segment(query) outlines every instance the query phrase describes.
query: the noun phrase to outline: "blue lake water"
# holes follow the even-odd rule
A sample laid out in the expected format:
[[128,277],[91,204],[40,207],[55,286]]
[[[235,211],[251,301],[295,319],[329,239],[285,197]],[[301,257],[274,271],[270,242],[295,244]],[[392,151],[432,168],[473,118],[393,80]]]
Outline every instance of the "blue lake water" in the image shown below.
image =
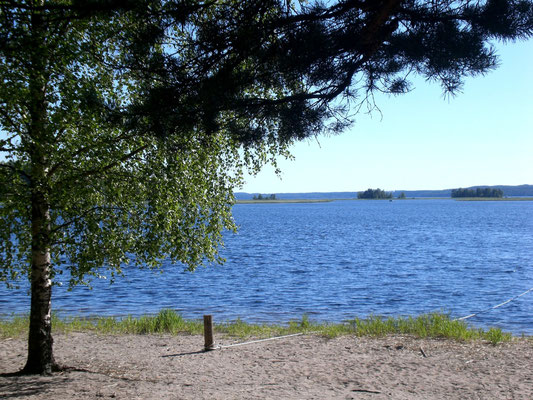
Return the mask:
[[[454,317],[460,317],[498,304],[533,287],[533,202],[469,202],[446,200],[406,200],[402,201],[341,201],[305,204],[239,204],[234,207],[234,218],[240,226],[239,234],[227,234],[222,254],[228,259],[224,265],[198,269],[195,273],[184,272],[183,266],[166,263],[162,274],[125,267],[125,276],[112,285],[102,280],[93,281],[93,290],[80,286],[68,293],[65,287],[54,287],[53,308],[62,315],[137,315],[157,312],[163,308],[173,308],[187,318],[200,318],[204,314],[213,314],[216,321],[240,319],[251,322],[286,322],[308,314],[311,319],[321,321],[338,321],[371,315],[413,315],[434,311],[448,312]],[[477,327],[497,326],[517,334],[533,334],[533,291],[505,305],[468,320]],[[27,289],[9,290],[0,285],[0,315],[26,312],[30,309]]]

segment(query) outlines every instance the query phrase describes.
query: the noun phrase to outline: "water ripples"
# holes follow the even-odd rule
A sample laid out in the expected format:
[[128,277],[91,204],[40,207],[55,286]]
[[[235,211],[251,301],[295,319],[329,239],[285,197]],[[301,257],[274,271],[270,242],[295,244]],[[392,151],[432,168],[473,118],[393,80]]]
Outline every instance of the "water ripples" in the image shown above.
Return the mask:
[[[177,310],[188,318],[199,318],[202,314],[213,313],[218,321],[240,318],[252,322],[277,322],[300,318],[304,312],[317,321],[336,321],[371,315],[405,315],[442,310],[458,317],[495,305],[533,286],[533,202],[462,202],[447,200],[409,200],[405,201],[345,201],[311,204],[243,204],[234,207],[235,220],[241,227],[237,235],[226,234],[226,248],[221,251],[227,261],[225,265],[202,268],[193,273],[183,272],[183,266],[165,263],[163,275],[149,271],[125,268],[126,277],[118,279],[111,287],[107,281],[95,281],[93,291],[79,287],[70,292],[63,288],[56,288],[52,306],[66,315],[117,315],[153,313],[165,307]],[[533,334],[533,293],[496,310],[476,317],[472,322],[481,326],[496,325],[516,333]],[[0,288],[0,314],[29,311],[29,300],[25,289],[12,292]]]

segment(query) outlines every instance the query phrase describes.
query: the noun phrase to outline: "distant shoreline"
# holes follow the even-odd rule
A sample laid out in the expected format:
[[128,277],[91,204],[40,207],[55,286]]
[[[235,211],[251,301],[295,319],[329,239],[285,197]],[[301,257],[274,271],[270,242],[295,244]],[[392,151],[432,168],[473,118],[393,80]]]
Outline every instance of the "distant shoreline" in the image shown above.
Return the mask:
[[271,204],[292,203],[322,203],[335,201],[337,199],[279,199],[275,200],[236,200],[236,204]]
[[424,200],[443,200],[466,201],[479,201],[483,202],[490,201],[533,201],[533,197],[515,197],[493,198],[462,198],[440,197],[408,197],[403,199],[362,199],[352,198],[330,199],[287,199],[265,200],[236,200],[236,204],[287,204],[310,203],[326,203],[336,201],[387,201],[385,200],[394,201]]
[[[356,199],[358,195],[359,191],[339,191],[317,192],[262,192],[263,197],[266,193],[267,196],[275,195],[277,199],[292,199],[290,200],[310,199],[314,200],[329,199],[335,200],[342,199]],[[522,185],[506,185],[484,186],[470,186],[463,189],[477,190],[477,188],[483,189],[487,188],[492,189],[498,189],[502,191],[504,196],[514,198],[520,197],[533,199],[533,185],[528,184]],[[408,198],[450,198],[453,188],[438,190],[409,190],[405,189],[399,190],[387,190],[392,193],[394,199],[398,198],[402,193]],[[255,196],[262,194],[258,192],[235,192],[235,196],[237,200],[251,200]]]

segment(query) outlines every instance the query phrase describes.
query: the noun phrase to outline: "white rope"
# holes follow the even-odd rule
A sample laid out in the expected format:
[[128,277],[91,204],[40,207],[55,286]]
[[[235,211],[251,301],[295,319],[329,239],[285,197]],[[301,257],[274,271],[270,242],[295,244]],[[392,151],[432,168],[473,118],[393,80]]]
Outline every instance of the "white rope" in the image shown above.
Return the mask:
[[[313,331],[314,332],[303,332],[292,334],[263,339],[254,340],[246,342],[239,343],[227,345],[215,345],[211,350],[219,349],[228,348],[252,344],[269,341],[278,340],[286,338],[304,335],[309,334],[318,333]],[[509,299],[499,304],[466,316],[454,319],[453,321],[459,321],[468,319],[482,313],[501,307],[506,304],[533,291],[533,287],[524,292]]]
[[226,348],[240,346],[250,344],[263,342],[281,339],[291,337],[298,336],[306,334],[313,333],[314,332],[310,332],[304,333],[303,332],[299,333],[281,336],[269,338],[256,340],[228,345],[218,345],[218,348]]
[[454,319],[453,321],[458,321],[467,319],[473,317],[477,315],[500,307],[528,293],[533,291],[533,287],[524,292],[505,301],[497,305],[477,312],[469,315]]

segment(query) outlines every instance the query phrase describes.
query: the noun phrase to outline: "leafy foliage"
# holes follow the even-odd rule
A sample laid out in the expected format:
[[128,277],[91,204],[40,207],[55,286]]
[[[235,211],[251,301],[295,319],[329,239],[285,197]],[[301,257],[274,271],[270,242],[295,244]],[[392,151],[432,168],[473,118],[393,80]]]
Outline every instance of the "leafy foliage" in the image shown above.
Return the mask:
[[[146,8],[132,3],[127,11],[112,3],[109,9],[90,11],[77,5],[48,3],[36,11],[14,5],[6,6],[0,36],[6,39],[0,46],[1,103],[0,126],[4,135],[0,144],[3,159],[0,163],[0,219],[2,226],[0,230],[0,278],[9,284],[23,276],[30,276],[31,257],[37,241],[45,243],[52,256],[51,277],[57,282],[64,269],[57,266],[67,263],[70,284],[88,283],[87,276],[118,275],[123,266],[132,263],[138,266],[158,267],[164,258],[182,262],[192,269],[205,262],[222,261],[217,254],[222,230],[235,228],[230,212],[233,201],[233,188],[241,183],[243,168],[257,169],[275,155],[285,154],[285,145],[260,141],[240,152],[238,143],[224,126],[209,134],[173,115],[158,120],[167,130],[163,136],[160,129],[140,113],[134,114],[135,105],[150,85],[153,95],[157,88],[156,79],[144,76],[146,68],[152,68],[155,59],[164,57],[163,43],[151,38],[141,49],[141,41],[154,26],[136,19]],[[37,196],[47,216],[38,236],[31,232],[35,217],[32,208]],[[186,77],[198,81],[206,78],[194,78],[201,71],[195,70]],[[187,49],[182,49],[180,57],[187,58]],[[167,40],[179,38],[168,32]]]

